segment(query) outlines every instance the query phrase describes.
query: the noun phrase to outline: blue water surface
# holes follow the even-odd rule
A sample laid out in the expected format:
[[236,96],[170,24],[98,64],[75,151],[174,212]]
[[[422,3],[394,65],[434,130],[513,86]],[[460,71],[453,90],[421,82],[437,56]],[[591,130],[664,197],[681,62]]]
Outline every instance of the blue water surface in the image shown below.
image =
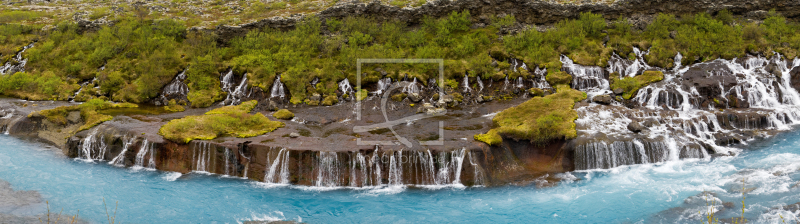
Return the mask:
[[[494,222],[523,223],[696,223],[700,221],[697,212],[708,208],[694,206],[689,198],[705,191],[713,192],[720,201],[736,203],[734,207],[721,209],[718,217],[737,217],[741,215],[742,179],[746,181],[747,195],[745,216],[754,223],[781,223],[780,215],[788,222],[799,215],[778,207],[800,202],[800,189],[794,186],[800,178],[800,132],[782,134],[767,141],[750,145],[737,156],[702,160],[673,161],[659,164],[636,165],[606,170],[587,171],[559,174],[565,180],[555,187],[538,189],[534,186],[474,187],[446,187],[439,189],[408,187],[389,187],[362,189],[339,189],[270,185],[249,180],[196,173],[181,175],[177,173],[114,167],[102,162],[86,162],[65,157],[57,150],[42,144],[0,135],[0,178],[9,182],[15,190],[32,190],[40,192],[53,210],[63,209],[65,214],[76,214],[80,209],[80,217],[93,222],[108,223],[103,201],[107,202],[112,213],[116,201],[119,207],[116,221],[124,223],[234,223],[252,220],[292,220],[311,223],[471,223]],[[31,207],[29,213],[40,213],[46,210],[44,203]]]

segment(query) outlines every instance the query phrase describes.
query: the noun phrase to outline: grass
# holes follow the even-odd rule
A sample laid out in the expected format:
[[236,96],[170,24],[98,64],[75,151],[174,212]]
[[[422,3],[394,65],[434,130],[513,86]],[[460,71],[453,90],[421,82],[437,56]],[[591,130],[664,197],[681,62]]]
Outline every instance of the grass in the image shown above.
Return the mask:
[[272,114],[274,118],[285,120],[290,120],[296,116],[293,113],[286,109],[281,109]]
[[658,71],[646,71],[640,75],[632,77],[625,77],[621,79],[617,73],[611,75],[610,84],[611,90],[618,89],[618,88],[623,90],[623,99],[629,99],[636,94],[636,93],[640,88],[648,85],[651,83],[663,80],[664,76],[662,72]]
[[257,101],[249,101],[237,106],[226,106],[212,110],[203,115],[195,116],[188,116],[183,118],[172,120],[160,128],[159,134],[172,141],[183,143],[187,143],[195,139],[208,140],[223,136],[231,136],[240,138],[253,137],[267,133],[284,126],[284,123],[277,121],[271,121],[261,113],[251,114],[248,113],[256,106]]
[[574,120],[578,118],[578,114],[573,109],[575,102],[582,100],[586,98],[586,94],[580,91],[575,90],[565,85],[561,85],[557,87],[557,93],[543,97],[535,97],[519,105],[500,112],[492,119],[494,127],[487,133],[473,136],[476,140],[484,142],[491,145],[496,145],[502,142],[502,137],[518,140],[528,140],[533,143],[538,143],[543,144],[554,140],[575,138],[577,135]]

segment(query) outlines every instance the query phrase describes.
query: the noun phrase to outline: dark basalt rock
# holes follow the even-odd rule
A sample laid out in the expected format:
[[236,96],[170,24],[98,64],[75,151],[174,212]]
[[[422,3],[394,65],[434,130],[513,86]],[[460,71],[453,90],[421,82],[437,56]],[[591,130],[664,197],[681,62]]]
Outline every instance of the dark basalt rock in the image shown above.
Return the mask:
[[635,121],[628,124],[627,129],[631,131],[631,132],[638,133],[648,129],[644,126],[638,122]]
[[593,102],[605,105],[609,105],[614,100],[608,95],[600,95],[592,98],[592,100]]

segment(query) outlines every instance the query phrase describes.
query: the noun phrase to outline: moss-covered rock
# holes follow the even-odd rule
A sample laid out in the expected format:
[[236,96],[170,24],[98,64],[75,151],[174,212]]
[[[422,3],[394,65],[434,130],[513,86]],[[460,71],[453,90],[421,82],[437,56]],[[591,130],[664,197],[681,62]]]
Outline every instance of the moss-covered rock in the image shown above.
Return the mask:
[[295,115],[293,113],[286,109],[281,109],[273,113],[273,117],[277,118],[278,119],[289,120],[293,118],[294,118]]
[[182,106],[177,104],[175,100],[173,99],[169,101],[167,106],[163,106],[166,111],[173,112],[180,112],[185,111],[185,108]]
[[558,71],[547,74],[546,79],[546,80],[551,86],[566,85],[570,85],[573,79],[573,77],[567,73],[562,71]]
[[629,99],[636,94],[639,89],[650,84],[651,83],[663,80],[664,76],[662,72],[658,71],[646,71],[642,74],[634,77],[625,77],[621,79],[616,76],[611,76],[611,82],[610,89],[622,89],[623,93],[622,95],[624,99]]
[[330,106],[335,104],[338,103],[338,98],[334,95],[328,95],[330,96],[326,96],[322,101],[322,105],[326,106]]
[[399,94],[392,95],[391,98],[394,101],[399,102],[406,98],[407,96],[407,94],[403,93],[397,93]]
[[491,130],[485,134],[477,134],[473,136],[476,141],[478,141],[486,143],[489,145],[495,146],[501,144],[502,142],[502,138],[499,134],[498,135],[496,130],[493,129]]
[[67,106],[63,106],[48,110],[44,110],[32,113],[27,116],[32,117],[37,114],[44,116],[49,121],[61,125],[66,125],[68,121],[67,117],[71,111],[80,111],[81,118],[84,123],[76,132],[89,129],[103,122],[113,119],[112,116],[99,113],[96,111],[111,108],[125,108],[138,107],[138,105],[130,103],[120,103],[116,104],[99,99],[93,99],[79,105]]
[[542,89],[538,88],[532,88],[528,90],[531,96],[535,97],[540,96],[538,97],[544,96],[544,91]]
[[229,106],[218,108],[208,112],[204,115],[194,116],[189,116],[179,119],[171,120],[159,129],[159,134],[170,140],[185,143],[195,139],[208,140],[216,138],[220,136],[231,136],[241,138],[258,136],[273,131],[278,128],[283,127],[284,123],[277,121],[272,121],[260,113],[248,114],[254,108],[258,101],[249,101],[237,106]]
[[586,94],[580,91],[572,89],[564,84],[557,87],[557,93],[543,97],[535,97],[519,105],[500,112],[492,119],[495,127],[485,134],[478,135],[474,136],[475,139],[491,145],[499,144],[502,140],[499,136],[521,140],[528,140],[535,143],[544,143],[555,140],[562,139],[569,139],[577,136],[574,120],[578,118],[578,114],[573,109],[575,102],[582,100],[586,98]]

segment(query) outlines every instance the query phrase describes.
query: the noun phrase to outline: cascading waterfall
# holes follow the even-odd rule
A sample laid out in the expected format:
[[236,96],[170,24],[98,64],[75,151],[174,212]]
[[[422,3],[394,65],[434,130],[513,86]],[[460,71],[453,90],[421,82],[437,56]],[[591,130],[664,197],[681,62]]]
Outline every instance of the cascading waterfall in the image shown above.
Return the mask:
[[328,152],[320,151],[319,154],[317,169],[319,170],[317,179],[315,185],[319,187],[334,187],[339,186],[339,161],[336,152]]
[[285,94],[285,87],[283,83],[281,81],[281,77],[282,76],[278,75],[275,80],[271,88],[270,94],[270,98],[278,98],[283,99],[286,97]]
[[351,84],[347,78],[346,78],[338,83],[338,88],[341,93],[350,95],[351,98],[354,97],[353,94],[355,92]]
[[12,74],[18,72],[25,72],[24,68],[28,60],[27,58],[22,58],[22,53],[26,51],[28,49],[33,47],[34,43],[31,43],[31,44],[24,46],[21,51],[17,52],[17,54],[8,61],[2,66],[0,66],[0,75]]
[[236,154],[232,152],[233,151],[229,148],[225,147],[224,153],[225,167],[225,172],[224,170],[226,176],[231,176],[236,175],[237,171],[236,164],[239,164],[238,158]]
[[127,136],[123,136],[123,144],[122,151],[114,158],[109,162],[110,165],[119,166],[124,166],[125,164],[124,165],[125,156],[131,145],[135,142],[136,138],[130,138]]
[[[603,106],[595,104],[577,109],[580,118],[576,122],[580,143],[575,148],[575,159],[576,169],[594,169],[644,163],[652,163],[689,158],[710,158],[710,154],[735,154],[739,150],[725,145],[736,143],[744,143],[753,133],[768,134],[770,130],[786,130],[800,121],[800,95],[790,84],[791,76],[790,71],[800,65],[800,60],[796,59],[787,64],[779,53],[770,59],[754,56],[730,60],[719,59],[684,67],[680,65],[682,57],[679,53],[675,58],[675,68],[664,71],[664,81],[654,83],[640,89],[630,102],[641,107],[634,111],[622,106]],[[610,64],[609,71],[620,72],[621,76],[628,76],[644,69],[652,69],[643,62]],[[634,121],[647,126],[644,132],[635,134],[625,128]],[[637,53],[637,60],[641,60],[646,53]]]
[[92,132],[81,141],[81,149],[79,152],[78,158],[88,161],[103,160],[108,150],[108,148],[104,140],[104,136],[102,135],[98,137],[97,136],[98,129],[96,127]]
[[562,54],[561,58],[562,66],[562,70],[573,76],[572,88],[575,89],[586,92],[590,99],[594,96],[604,94],[609,94],[610,92],[609,82],[605,77],[603,69],[597,66],[587,66],[576,64],[568,57]]
[[648,54],[649,50],[644,52],[634,46],[633,51],[635,55],[635,59],[633,60],[624,59],[615,53],[612,53],[612,55],[608,62],[609,66],[606,70],[610,73],[618,72],[620,76],[620,78],[625,77],[633,77],[641,73],[646,70],[654,69],[644,61],[644,56]]
[[184,100],[188,99],[189,87],[184,82],[187,77],[185,73],[186,73],[186,69],[185,69],[174,78],[169,84],[165,86],[157,101],[157,105],[160,104],[167,105],[170,99],[184,99]]
[[265,170],[267,171],[263,180],[267,183],[282,184],[289,184],[289,168],[290,150],[283,148],[277,153],[275,159],[271,163],[269,162],[271,157],[268,157],[267,162],[268,160],[267,166]]
[[533,88],[546,89],[547,89],[551,88],[550,84],[546,81],[547,69],[545,68],[541,69],[538,67],[536,67],[533,73],[535,77],[531,80]]
[[228,72],[221,76],[221,88],[224,92],[228,93],[226,98],[223,102],[223,105],[235,105],[240,104],[243,98],[248,97],[253,93],[251,88],[248,92],[247,75],[248,74],[244,74],[238,84],[235,83],[235,78],[231,69]]
[[[137,167],[141,167],[145,168],[155,169],[156,165],[155,164],[155,151],[151,142],[150,144],[146,138],[142,143],[141,147],[137,153],[135,162],[135,166]],[[145,165],[144,167],[145,158],[149,152],[149,155],[150,153],[149,160],[146,168]]]
[[209,168],[211,156],[212,148],[211,144],[208,142],[196,142],[195,145],[195,149],[193,155],[193,159],[195,167],[194,171],[208,173],[210,169]]
[[[96,77],[91,80],[81,83],[79,88],[75,93],[74,92],[72,97],[70,97],[70,102],[75,102],[74,99],[83,91],[84,87],[88,86],[89,84],[93,84],[93,82],[96,86],[97,81],[97,77]],[[100,86],[98,85],[97,85],[98,87]]]
[[[312,186],[332,188],[341,187],[357,187],[400,186],[414,185],[438,187],[445,186],[462,186],[461,181],[462,169],[463,171],[466,159],[470,162],[465,164],[472,167],[476,185],[483,184],[483,174],[477,163],[465,148],[449,152],[442,152],[434,153],[429,150],[423,151],[382,151],[376,147],[376,151],[368,152],[355,151],[351,152],[316,152],[313,166],[308,168],[299,168],[309,171],[297,171],[298,179],[313,179]],[[289,173],[298,167],[290,164],[290,149],[273,149],[268,153],[267,162],[265,169],[264,182],[270,184],[290,184]]]
[[469,84],[469,78],[467,74],[465,74],[462,83],[462,87],[464,92],[472,92],[472,89]]
[[377,95],[381,95],[391,87],[392,83],[392,79],[389,77],[385,77],[383,78],[378,80],[376,93]]

